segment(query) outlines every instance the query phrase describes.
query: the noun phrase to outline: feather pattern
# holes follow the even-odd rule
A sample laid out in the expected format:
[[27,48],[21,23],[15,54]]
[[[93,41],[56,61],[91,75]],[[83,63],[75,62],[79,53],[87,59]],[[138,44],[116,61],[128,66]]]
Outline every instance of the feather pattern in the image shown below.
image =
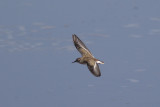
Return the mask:
[[82,41],[74,34],[73,36],[72,34],[73,41],[76,48],[81,54],[83,56],[95,57],[92,55],[92,54]]
[[74,46],[75,44],[76,49],[80,52],[82,56],[81,58],[78,58],[72,63],[77,62],[81,64],[87,64],[87,66],[90,71],[93,75],[97,77],[101,76],[101,73],[99,67],[98,63],[99,64],[104,64],[104,62],[99,60],[95,58],[94,57],[92,54],[82,41],[74,34],[72,35]]

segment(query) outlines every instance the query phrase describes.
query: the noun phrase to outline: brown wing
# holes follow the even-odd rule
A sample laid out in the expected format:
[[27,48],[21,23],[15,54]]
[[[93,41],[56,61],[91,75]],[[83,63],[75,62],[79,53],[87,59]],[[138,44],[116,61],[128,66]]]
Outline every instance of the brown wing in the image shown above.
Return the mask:
[[72,36],[74,44],[76,48],[81,54],[83,56],[93,57],[93,55],[92,54],[82,41],[74,34]]
[[100,70],[98,64],[94,61],[90,60],[89,62],[88,60],[87,66],[90,71],[93,75],[97,77],[101,76]]

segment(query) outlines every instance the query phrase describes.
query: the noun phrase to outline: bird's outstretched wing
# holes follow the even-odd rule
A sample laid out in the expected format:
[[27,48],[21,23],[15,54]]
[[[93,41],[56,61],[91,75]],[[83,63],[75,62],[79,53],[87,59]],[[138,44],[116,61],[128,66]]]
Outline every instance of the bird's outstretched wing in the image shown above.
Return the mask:
[[92,54],[82,41],[74,34],[72,35],[74,46],[75,44],[76,49],[80,52],[82,56],[94,57]]
[[98,64],[94,61],[88,61],[87,66],[90,71],[93,75],[97,77],[101,76],[101,74]]

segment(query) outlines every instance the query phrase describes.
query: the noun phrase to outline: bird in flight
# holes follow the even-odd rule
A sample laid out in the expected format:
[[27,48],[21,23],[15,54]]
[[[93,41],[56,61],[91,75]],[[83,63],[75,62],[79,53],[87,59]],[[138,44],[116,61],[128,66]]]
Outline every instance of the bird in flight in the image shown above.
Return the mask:
[[71,63],[79,62],[77,63],[83,64],[87,64],[87,66],[90,71],[94,76],[99,77],[101,76],[101,74],[98,64],[103,64],[105,63],[95,58],[94,57],[92,54],[82,41],[74,34],[72,35],[73,41],[73,42],[77,50],[81,53],[82,57],[78,58],[73,62]]

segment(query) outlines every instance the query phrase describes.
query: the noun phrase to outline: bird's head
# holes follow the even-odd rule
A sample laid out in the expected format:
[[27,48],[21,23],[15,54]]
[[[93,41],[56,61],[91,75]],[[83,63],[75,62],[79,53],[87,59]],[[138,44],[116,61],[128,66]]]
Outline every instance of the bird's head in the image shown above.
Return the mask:
[[79,64],[81,59],[79,58],[78,58],[73,62],[72,63],[78,62]]

